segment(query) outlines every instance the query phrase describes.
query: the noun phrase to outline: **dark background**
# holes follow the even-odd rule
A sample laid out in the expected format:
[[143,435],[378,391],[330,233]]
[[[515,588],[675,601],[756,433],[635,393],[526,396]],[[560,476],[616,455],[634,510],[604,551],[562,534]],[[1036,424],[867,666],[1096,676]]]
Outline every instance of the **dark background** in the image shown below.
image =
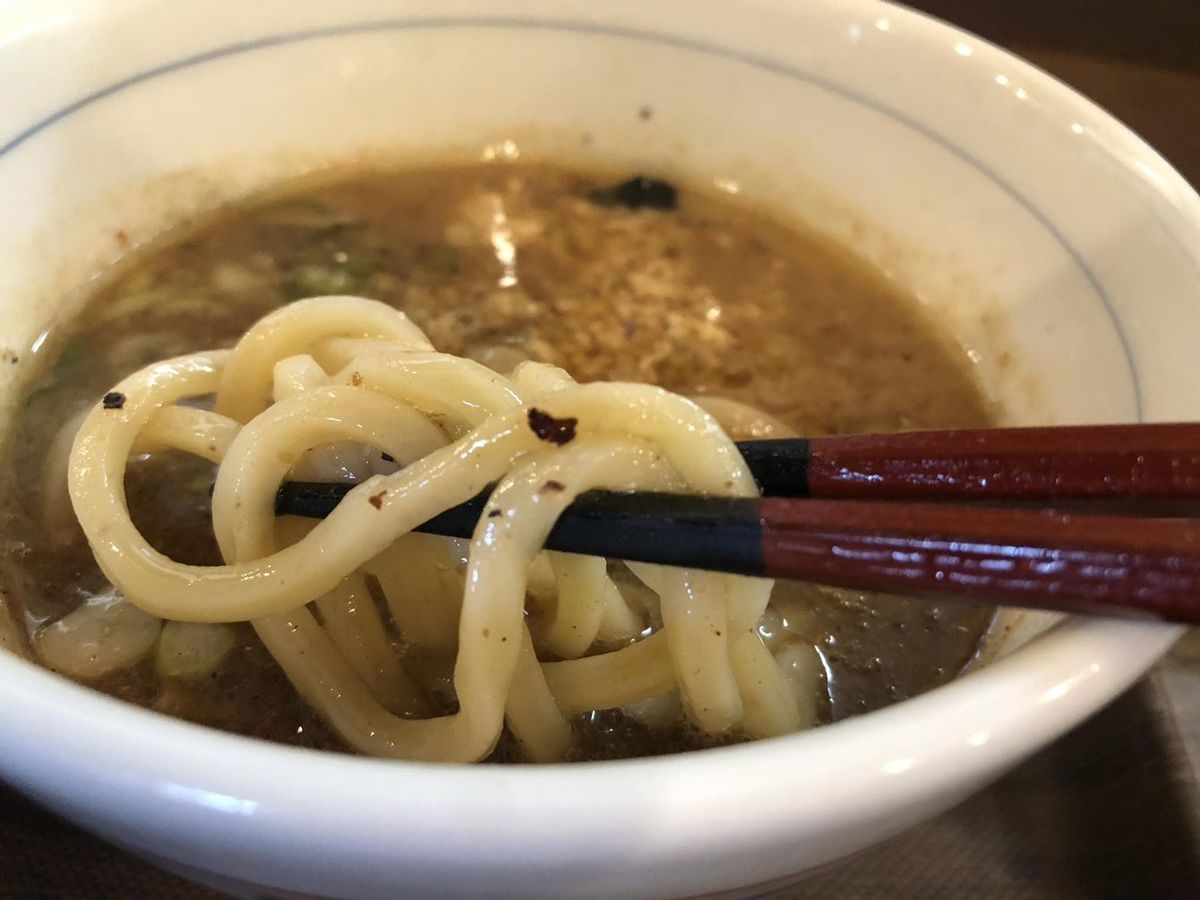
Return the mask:
[[1028,59],[1105,107],[1160,151],[1195,185],[1200,184],[1200,0],[928,0],[904,4],[976,33]]
[[[956,810],[795,885],[769,894],[775,898],[991,898],[1200,897],[1200,852],[1195,774],[1200,746],[1200,639],[1192,635],[1155,674],[1101,714]],[[1194,184],[1200,184],[1200,0],[937,0],[907,4],[965,27],[1024,56],[1105,106],[1160,150]],[[217,895],[161,872],[83,833],[0,786],[0,898],[211,898]]]
[[1041,48],[1057,52],[1086,54],[1143,65],[1152,65],[1200,72],[1200,11],[1194,0],[979,0],[930,0],[902,4],[955,24],[1012,49]]

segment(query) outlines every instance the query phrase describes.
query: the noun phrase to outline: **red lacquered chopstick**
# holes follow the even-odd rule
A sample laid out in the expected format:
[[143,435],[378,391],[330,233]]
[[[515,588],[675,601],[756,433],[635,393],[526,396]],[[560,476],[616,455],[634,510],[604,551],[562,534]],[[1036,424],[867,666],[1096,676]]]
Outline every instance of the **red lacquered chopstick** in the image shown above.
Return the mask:
[[[651,493],[596,492],[581,495],[563,514],[545,542],[548,549],[681,567],[804,580],[855,588],[1080,613],[1148,617],[1200,625],[1200,521],[1184,519],[1151,519],[961,505],[774,498],[727,498]],[[280,505],[281,513],[324,516],[343,498],[345,485],[295,485]],[[470,537],[486,507],[486,495],[440,514],[417,528],[424,533]]]
[[762,571],[765,575],[920,596],[953,598],[1082,614],[1145,617],[1200,625],[1200,524],[1196,520],[1087,515],[1035,510],[944,506],[925,504],[765,499],[760,502]]
[[677,566],[810,581],[844,587],[1080,613],[1155,618],[1200,624],[1200,522],[1184,519],[1155,519],[971,506],[773,498],[735,499],[653,494],[596,494],[582,496],[561,519],[546,543],[549,548]]
[[938,431],[741,442],[739,448],[766,495],[816,498],[1030,500],[1117,499],[1200,500],[1200,424],[1173,423]]

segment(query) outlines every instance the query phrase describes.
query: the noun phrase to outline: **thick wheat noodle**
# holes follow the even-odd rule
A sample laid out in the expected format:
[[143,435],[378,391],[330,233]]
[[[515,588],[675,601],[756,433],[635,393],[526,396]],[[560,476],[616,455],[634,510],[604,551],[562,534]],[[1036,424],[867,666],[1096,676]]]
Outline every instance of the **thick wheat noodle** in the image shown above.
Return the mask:
[[[399,312],[370,300],[335,296],[298,301],[260,320],[231,351],[195,354],[148,367],[124,380],[84,421],[72,451],[70,489],[77,515],[105,574],[139,607],[169,619],[212,622],[249,620],[297,689],[349,744],[368,754],[420,760],[472,761],[490,753],[506,721],[527,756],[537,762],[561,758],[570,748],[569,714],[619,706],[679,689],[695,725],[710,732],[739,726],[755,737],[801,728],[794,697],[755,629],[770,596],[768,581],[642,566],[632,569],[661,599],[663,629],[624,648],[587,657],[597,637],[631,637],[644,626],[608,577],[602,560],[551,554],[559,596],[537,638],[564,661],[539,664],[525,618],[527,572],[559,514],[580,492],[592,489],[681,489],[749,496],[756,488],[734,446],[709,415],[685,399],[642,384],[575,384],[560,370],[525,362],[508,379],[476,363],[432,352],[423,334]],[[214,531],[227,565],[210,567],[179,564],[154,550],[129,519],[122,485],[130,452],[170,447],[220,462],[213,500]],[[278,542],[273,499],[280,483],[302,459],[319,464],[322,447],[350,441],[393,456],[401,470],[372,476],[352,490],[327,519]],[[383,662],[388,628],[369,601],[362,572],[379,574],[402,642],[428,642],[436,653],[453,655],[454,714],[425,717],[424,701],[398,661]],[[472,539],[465,581],[453,568],[457,555],[440,539],[406,535],[424,520],[473,496],[490,483],[497,483]],[[577,425],[564,447],[549,443],[530,426],[531,411]],[[420,586],[408,582],[396,560],[424,544],[428,563]],[[216,393],[216,413],[175,404]],[[448,599],[462,585],[461,603]]]
[[412,534],[400,536],[390,548],[366,566],[367,571],[377,578],[383,590],[393,619],[406,640],[422,648],[443,652],[453,652],[457,645],[461,590],[458,586],[459,598],[449,596],[441,569],[447,564],[445,559],[439,559],[444,549],[437,546],[438,540],[425,535]]
[[154,412],[134,443],[133,452],[142,453],[158,452],[167,448],[179,450],[202,458],[214,463],[220,463],[240,428],[239,422],[211,411],[191,407],[175,406],[166,406]]
[[660,695],[674,687],[676,683],[664,633],[659,631],[620,650],[575,661],[543,663],[542,668],[548,684],[560,707],[566,713],[578,713],[600,708],[611,702],[621,706]]
[[404,670],[375,608],[363,575],[357,572],[348,576],[332,591],[319,598],[315,604],[324,628],[338,649],[352,664],[361,678],[371,689],[376,698],[390,711],[411,716],[429,714],[429,708],[420,691]]
[[[323,626],[333,642],[384,706],[394,712],[410,716],[427,715],[430,709],[419,689],[405,671],[369,592],[364,573],[357,570],[345,578],[331,591],[316,600],[315,605]],[[315,523],[310,520],[282,516],[277,522],[275,530],[277,542],[283,545],[291,544],[309,532]]]
[[392,340],[410,349],[431,347],[425,335],[404,316],[398,316],[386,305],[351,297],[316,298],[318,303],[294,304],[284,307],[262,320],[245,335],[238,345],[238,352],[229,361],[228,371],[217,395],[217,411],[244,423],[269,403],[275,364],[281,360],[306,352],[319,340],[339,336],[368,337]]

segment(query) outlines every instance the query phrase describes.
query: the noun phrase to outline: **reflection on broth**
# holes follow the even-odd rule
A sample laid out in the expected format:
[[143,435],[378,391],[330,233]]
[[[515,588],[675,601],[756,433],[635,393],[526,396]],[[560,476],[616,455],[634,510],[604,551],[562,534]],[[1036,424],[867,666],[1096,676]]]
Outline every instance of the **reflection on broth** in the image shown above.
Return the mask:
[[[613,186],[606,179],[540,166],[482,166],[355,175],[319,188],[273,195],[226,210],[125,264],[49,342],[21,409],[16,441],[3,455],[4,490],[17,500],[2,514],[3,588],[22,610],[31,641],[43,661],[107,693],[167,713],[240,733],[311,747],[348,750],[346,740],[305,702],[247,623],[190,631],[126,605],[101,573],[69,506],[66,477],[68,452],[83,416],[119,380],[155,360],[232,344],[261,317],[292,300],[321,295],[362,295],[403,310],[440,352],[466,357],[504,374],[528,359],[561,367],[579,381],[645,381],[696,398],[735,438],[988,425],[991,419],[965,359],[909,297],[846,252],[728,201],[650,181]],[[804,672],[816,718],[823,723],[884,706],[952,679],[971,656],[989,616],[986,610],[799,584],[778,584],[757,630],[785,677]],[[131,519],[156,548],[177,561],[214,566],[222,563],[209,512],[215,466],[194,456],[151,450],[132,456],[125,483]],[[743,729],[709,733],[683,715],[676,692],[572,717],[571,760],[669,753],[743,739]],[[380,609],[392,650],[435,715],[457,708],[450,681],[454,657],[402,634],[388,613],[386,575],[371,576],[357,601]],[[380,453],[338,444],[321,457],[322,477],[356,479],[379,469]],[[659,627],[656,596],[622,564],[613,562],[607,574],[647,629]],[[553,610],[555,582],[532,572],[529,622],[536,639],[542,608]],[[506,730],[490,759],[518,760],[522,749]],[[589,653],[614,649],[598,640]]]

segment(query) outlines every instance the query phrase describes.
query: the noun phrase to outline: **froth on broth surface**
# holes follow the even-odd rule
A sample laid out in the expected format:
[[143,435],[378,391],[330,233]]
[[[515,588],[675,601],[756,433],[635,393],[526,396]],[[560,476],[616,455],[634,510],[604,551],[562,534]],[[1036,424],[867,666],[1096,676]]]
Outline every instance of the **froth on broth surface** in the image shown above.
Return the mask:
[[[525,358],[558,364],[581,380],[642,380],[690,395],[713,394],[753,403],[807,435],[990,424],[990,415],[962,352],[943,336],[910,296],[839,248],[724,199],[681,188],[676,209],[632,208],[600,190],[609,180],[551,167],[494,165],[353,175],[318,187],[305,186],[226,209],[182,235],[172,235],[116,270],[76,318],[62,325],[43,349],[3,458],[2,587],[31,635],[108,587],[51,471],[66,460],[48,449],[63,425],[125,375],[157,359],[230,344],[261,315],[295,298],[318,294],[362,294],[397,306],[425,330],[438,350],[472,357],[503,372]],[[789,642],[816,647],[825,676],[817,708],[823,721],[840,719],[912,696],[952,678],[970,658],[990,615],[987,610],[798,584],[780,584],[762,631],[773,650]],[[86,683],[133,703],[232,731],[293,744],[338,749],[343,746],[300,699],[248,626],[218,671],[201,681],[159,677],[152,658]],[[214,467],[190,457],[163,453],[131,462],[127,494],[134,520],[159,549],[176,559],[201,564],[220,563],[207,512]],[[590,713],[577,721],[577,759],[666,753],[712,743],[687,729],[653,730],[617,711]],[[513,742],[503,739],[493,759],[514,758]]]

